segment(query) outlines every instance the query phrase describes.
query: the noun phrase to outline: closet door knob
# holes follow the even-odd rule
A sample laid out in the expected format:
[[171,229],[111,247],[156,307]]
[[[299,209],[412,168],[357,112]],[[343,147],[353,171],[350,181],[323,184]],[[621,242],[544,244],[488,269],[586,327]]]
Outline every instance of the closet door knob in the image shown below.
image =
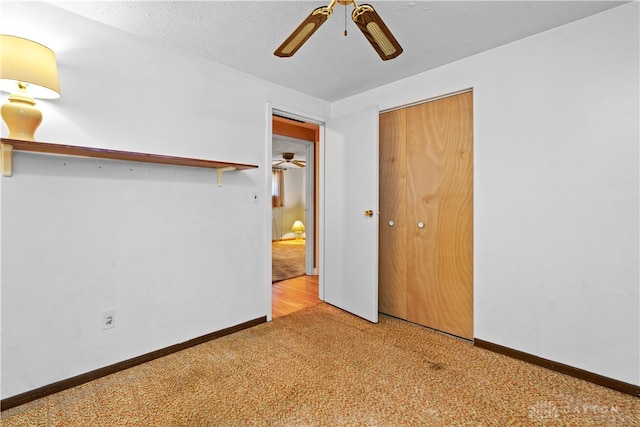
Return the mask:
[[396,224],[395,223],[393,220],[390,220],[388,223],[389,226],[392,227]]
[[424,228],[425,224],[422,222],[418,222],[418,228]]

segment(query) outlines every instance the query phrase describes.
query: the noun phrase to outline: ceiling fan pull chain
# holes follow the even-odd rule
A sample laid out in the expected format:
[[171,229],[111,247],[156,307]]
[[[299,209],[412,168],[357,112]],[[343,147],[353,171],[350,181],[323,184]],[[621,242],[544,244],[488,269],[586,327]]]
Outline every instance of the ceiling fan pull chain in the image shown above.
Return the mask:
[[347,34],[347,6],[345,2],[344,7],[344,22],[345,26],[344,35],[346,38]]

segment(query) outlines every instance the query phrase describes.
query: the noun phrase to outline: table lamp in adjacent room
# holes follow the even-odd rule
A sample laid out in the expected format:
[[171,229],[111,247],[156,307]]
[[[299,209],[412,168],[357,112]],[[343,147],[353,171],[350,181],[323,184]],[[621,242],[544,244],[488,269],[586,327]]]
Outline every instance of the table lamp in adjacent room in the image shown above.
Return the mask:
[[296,240],[302,240],[302,235],[305,230],[305,228],[301,220],[296,220],[291,228],[291,231],[295,232]]
[[8,139],[35,141],[34,133],[42,121],[42,114],[35,106],[34,98],[49,99],[55,99],[60,97],[60,90],[55,55],[49,48],[30,40],[19,37],[7,35],[0,35],[0,90],[11,93],[8,102],[1,106],[1,115],[9,129]]

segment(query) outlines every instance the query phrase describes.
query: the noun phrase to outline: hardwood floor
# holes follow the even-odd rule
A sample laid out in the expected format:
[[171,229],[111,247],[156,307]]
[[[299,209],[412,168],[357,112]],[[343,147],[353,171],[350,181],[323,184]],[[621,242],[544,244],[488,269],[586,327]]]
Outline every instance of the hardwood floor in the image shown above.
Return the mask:
[[273,283],[272,288],[272,314],[273,318],[277,318],[319,303],[322,301],[318,298],[318,276],[302,276]]

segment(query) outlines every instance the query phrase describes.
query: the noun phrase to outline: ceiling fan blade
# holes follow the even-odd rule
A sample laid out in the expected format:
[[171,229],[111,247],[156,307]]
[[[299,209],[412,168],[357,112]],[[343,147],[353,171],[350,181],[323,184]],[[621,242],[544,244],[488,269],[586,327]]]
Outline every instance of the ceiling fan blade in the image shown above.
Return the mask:
[[372,6],[365,4],[355,8],[352,14],[352,18],[376,51],[383,60],[387,60],[392,59],[398,56],[404,51],[393,35]]
[[283,160],[275,163],[272,163],[272,167],[278,166],[279,165],[283,163],[285,163],[285,161]]
[[281,57],[292,57],[297,51],[311,36],[329,17],[333,11],[326,6],[315,9],[293,32],[275,51],[274,55]]
[[297,166],[303,168],[306,166],[305,162],[297,160],[293,160],[292,163]]

